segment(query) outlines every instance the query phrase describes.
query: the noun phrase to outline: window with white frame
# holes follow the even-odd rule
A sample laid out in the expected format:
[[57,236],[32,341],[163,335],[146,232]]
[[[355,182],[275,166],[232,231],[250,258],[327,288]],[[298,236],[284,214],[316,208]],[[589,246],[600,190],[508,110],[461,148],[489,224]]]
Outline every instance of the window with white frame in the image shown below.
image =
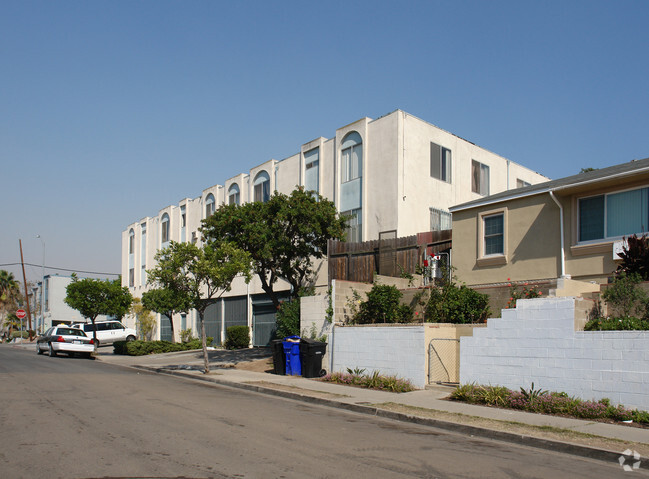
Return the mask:
[[205,217],[208,218],[214,213],[215,209],[215,199],[212,193],[208,194],[205,200]]
[[487,215],[482,217],[483,227],[483,256],[498,255],[504,255],[504,213],[496,213],[498,214]]
[[228,204],[231,205],[239,205],[240,203],[240,190],[237,184],[235,183],[234,183],[229,187],[228,192]]
[[270,177],[266,171],[260,171],[256,176],[254,182],[254,201],[259,202],[267,202],[270,198]]
[[341,181],[344,183],[362,177],[363,148],[361,135],[356,132],[350,132],[344,139],[342,143],[342,176]]
[[443,210],[434,208],[430,208],[430,217],[431,223],[430,230],[433,231],[449,230],[452,229],[452,216],[450,212]]
[[489,195],[489,166],[483,164],[475,160],[472,160],[472,191],[479,194],[484,196]]
[[163,246],[170,241],[170,226],[169,215],[166,213],[162,215],[161,222],[161,242]]
[[578,241],[583,242],[619,238],[626,235],[647,233],[649,226],[649,187],[604,194],[578,199]]
[[362,242],[362,209],[356,209],[354,210],[350,210],[342,213],[342,215],[351,217],[348,221],[347,225],[346,236],[346,242]]
[[430,167],[430,176],[446,182],[451,182],[451,169],[452,165],[451,160],[451,150],[431,142]]
[[305,165],[305,181],[304,185],[306,191],[312,191],[319,194],[319,148],[316,148],[304,153]]

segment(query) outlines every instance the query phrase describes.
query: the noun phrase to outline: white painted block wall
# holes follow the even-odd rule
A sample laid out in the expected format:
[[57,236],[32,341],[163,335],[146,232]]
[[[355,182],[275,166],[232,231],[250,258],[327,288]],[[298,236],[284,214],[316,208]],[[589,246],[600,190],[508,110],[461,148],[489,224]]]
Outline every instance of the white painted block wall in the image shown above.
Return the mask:
[[649,331],[621,331],[587,332],[574,330],[574,298],[540,298],[518,301],[516,309],[502,311],[502,318],[489,319],[487,328],[476,329],[472,337],[462,337],[460,345],[460,384],[474,383],[488,385],[501,385],[512,389],[529,388],[534,381],[534,387],[554,391],[562,391],[583,399],[594,399],[609,398],[613,404],[623,404],[627,407],[649,410]]
[[408,379],[416,388],[423,389],[427,383],[425,331],[424,326],[404,326],[382,327],[363,326],[361,327],[334,327],[329,347],[332,351],[332,372],[347,372],[347,368],[362,368],[368,375],[378,370],[381,375],[393,375],[403,379]]

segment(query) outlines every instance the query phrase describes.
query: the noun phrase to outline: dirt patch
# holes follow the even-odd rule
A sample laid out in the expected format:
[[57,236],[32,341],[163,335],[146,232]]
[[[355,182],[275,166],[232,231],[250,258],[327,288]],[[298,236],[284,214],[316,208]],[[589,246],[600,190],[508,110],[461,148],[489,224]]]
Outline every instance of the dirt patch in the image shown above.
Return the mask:
[[264,381],[253,381],[246,384],[248,384],[260,386],[266,388],[290,392],[307,396],[325,399],[331,399],[348,397],[350,396],[321,391],[302,388],[295,386],[280,384]]
[[256,372],[265,372],[272,373],[274,370],[273,360],[271,356],[271,358],[265,358],[257,360],[240,362],[235,364],[234,368],[238,369]]
[[649,456],[649,444],[636,443],[587,434],[574,431],[546,426],[534,426],[511,421],[502,421],[450,412],[408,406],[392,403],[373,404],[373,406],[378,408],[419,417],[435,419],[466,425],[530,436],[544,439],[561,441],[614,451],[622,451],[628,449],[636,450],[640,455],[645,457]]

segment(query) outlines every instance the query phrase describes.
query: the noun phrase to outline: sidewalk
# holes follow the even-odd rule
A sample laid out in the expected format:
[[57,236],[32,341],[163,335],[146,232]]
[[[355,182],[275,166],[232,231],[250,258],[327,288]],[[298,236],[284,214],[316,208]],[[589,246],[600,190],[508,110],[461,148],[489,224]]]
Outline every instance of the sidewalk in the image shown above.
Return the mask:
[[[609,461],[617,461],[623,451],[627,449],[636,450],[645,458],[649,457],[649,429],[537,414],[514,410],[500,409],[445,400],[452,391],[452,387],[434,385],[422,390],[399,394],[347,386],[294,376],[281,376],[266,372],[258,372],[237,368],[236,364],[249,364],[253,361],[271,357],[268,349],[251,349],[235,351],[209,350],[210,374],[203,374],[202,350],[134,357],[112,354],[112,348],[101,348],[96,358],[105,363],[183,377],[268,394],[394,419],[422,424],[457,432]],[[641,469],[649,468],[649,460],[643,459]],[[14,346],[32,348],[32,343]]]

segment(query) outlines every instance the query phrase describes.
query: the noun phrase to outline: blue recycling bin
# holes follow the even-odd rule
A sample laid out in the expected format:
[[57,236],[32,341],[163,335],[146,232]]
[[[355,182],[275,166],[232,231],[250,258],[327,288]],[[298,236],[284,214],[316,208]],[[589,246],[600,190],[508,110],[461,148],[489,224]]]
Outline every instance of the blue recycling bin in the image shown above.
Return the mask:
[[301,375],[302,371],[300,359],[300,336],[292,336],[290,337],[284,338],[283,347],[285,358],[285,367],[286,375]]

